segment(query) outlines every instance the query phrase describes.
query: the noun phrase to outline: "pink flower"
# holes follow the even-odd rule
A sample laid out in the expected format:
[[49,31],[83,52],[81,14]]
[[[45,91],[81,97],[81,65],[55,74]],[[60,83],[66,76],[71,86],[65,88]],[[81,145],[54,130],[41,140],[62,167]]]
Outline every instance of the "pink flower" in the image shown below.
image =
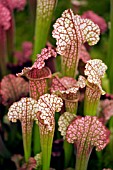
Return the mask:
[[10,10],[17,9],[20,11],[21,10],[23,10],[27,2],[26,0],[0,0],[0,2],[10,9]]
[[32,50],[33,46],[31,42],[26,41],[24,42],[23,42],[22,46],[22,50],[25,57],[26,58],[27,58],[32,55]]
[[0,0],[0,4],[1,3],[10,10],[12,10],[12,0]]
[[33,47],[31,42],[26,42],[28,41],[22,43],[22,51],[16,51],[14,54],[14,55],[17,59],[18,60],[18,64],[21,65],[24,63],[28,62],[30,59],[31,54],[32,56],[32,49]]
[[113,94],[110,94],[106,93],[105,96],[106,99],[112,99],[113,101]]
[[17,77],[14,75],[10,74],[6,76],[2,79],[1,83],[1,87],[2,103],[5,105],[10,105],[14,102],[18,100],[22,97],[24,97],[28,95],[29,88],[28,86],[28,82],[26,82],[23,78]]
[[87,18],[91,20],[96,24],[99,26],[101,33],[104,33],[107,29],[107,24],[105,20],[103,19],[105,18],[103,18],[92,11],[87,11],[82,14],[82,18]]
[[6,7],[1,3],[0,4],[0,26],[4,28],[4,30],[8,30],[10,26],[11,15],[9,9]]
[[27,2],[25,1],[27,0],[12,0],[12,3],[13,9],[18,9],[19,11],[24,9],[25,6]]
[[21,168],[18,169],[21,170],[27,170],[25,169],[30,170],[36,169],[37,165],[37,163],[34,157],[30,157],[28,163],[24,163]]
[[110,100],[106,99],[102,101],[101,101],[100,105],[101,109],[101,116],[104,117],[105,121],[105,122],[109,120],[111,117],[112,115],[113,117],[113,100]]
[[23,158],[22,155],[18,154],[13,154],[15,155],[11,156],[11,160],[15,163],[16,168],[19,169],[20,167],[20,160],[21,162]]
[[6,34],[9,29],[11,26],[11,14],[9,9],[0,1],[0,71],[2,76],[5,75],[6,75],[7,70],[6,65],[7,60],[6,62],[7,55],[7,34]]

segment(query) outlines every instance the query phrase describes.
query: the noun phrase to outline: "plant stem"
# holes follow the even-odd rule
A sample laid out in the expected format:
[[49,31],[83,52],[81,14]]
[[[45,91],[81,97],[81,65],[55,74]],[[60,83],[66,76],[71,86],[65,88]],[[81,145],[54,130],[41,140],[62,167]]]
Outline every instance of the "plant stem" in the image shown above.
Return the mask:
[[93,101],[95,100],[91,101],[86,98],[85,97],[84,104],[84,115],[96,116],[95,115],[97,114],[97,110],[99,102],[99,100],[97,100]]
[[85,93],[84,106],[84,115],[96,116],[99,102],[100,100],[101,92],[98,88],[97,89],[95,85],[93,86],[94,85],[90,86],[87,86],[86,89]]
[[36,58],[36,54],[38,54],[42,51],[40,50],[45,47],[47,39],[50,26],[52,18],[53,11],[56,3],[56,0],[47,0],[45,1],[41,0],[37,0],[37,5],[36,16],[35,31],[35,38],[34,49],[33,60],[34,62]]
[[[61,61],[62,75],[64,76],[68,76],[74,78],[75,78],[78,65],[78,51],[76,55],[76,56],[73,57],[73,63],[72,61],[70,69],[65,61],[65,56],[61,56]],[[68,59],[67,60],[68,62]]]
[[[40,135],[41,143],[42,157],[42,170],[50,170],[50,165],[51,155],[52,145],[54,133],[54,129],[53,127],[52,132],[49,132],[44,134],[44,132],[42,135],[42,131],[40,128]],[[45,129],[46,131],[46,126]]]
[[98,152],[97,150],[96,153],[98,160],[99,164],[98,162],[99,169],[102,169],[102,151]]
[[72,114],[76,114],[77,112],[78,104],[78,100],[65,100],[65,105],[66,111],[72,113]]
[[113,0],[110,0],[110,19],[111,23],[110,30],[109,41],[108,56],[106,62],[107,62],[108,70],[108,75],[110,82],[110,92],[113,93],[113,65],[112,67],[113,61]]
[[33,143],[34,145],[33,146],[33,150],[35,156],[36,154],[41,152],[40,138],[39,127],[34,121],[33,134],[33,141],[34,139]]
[[79,155],[77,155],[76,158],[76,163],[75,170],[87,170],[88,161],[89,159],[89,155],[87,156],[83,154]]
[[31,155],[31,144],[32,134],[32,130],[33,122],[31,122],[31,126],[28,126],[26,122],[26,126],[24,121],[23,123],[22,121],[22,132],[23,140],[24,154],[25,160],[27,163]]
[[[64,152],[64,168],[68,168],[70,163],[73,152],[73,146],[70,142],[69,144],[65,139],[64,141],[64,146],[63,144]],[[76,116],[78,105],[78,100],[77,99],[75,100],[65,100],[65,104],[66,112],[69,112],[71,114],[75,114]]]
[[70,164],[70,162],[72,158],[72,154],[74,149],[73,148],[73,144],[68,143],[65,139],[64,143],[63,148],[64,146],[64,168],[68,168]]

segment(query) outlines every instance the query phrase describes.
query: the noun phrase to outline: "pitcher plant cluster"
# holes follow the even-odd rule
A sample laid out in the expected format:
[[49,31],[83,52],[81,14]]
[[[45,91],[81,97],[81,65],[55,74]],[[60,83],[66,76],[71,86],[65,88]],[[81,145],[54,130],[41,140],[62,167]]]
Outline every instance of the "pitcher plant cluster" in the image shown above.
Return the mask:
[[[101,100],[102,95],[105,95],[106,93],[103,87],[103,80],[106,74],[107,66],[101,59],[91,59],[89,54],[84,45],[86,42],[90,46],[97,44],[100,38],[100,33],[106,26],[102,27],[98,26],[93,20],[89,19],[85,13],[81,16],[75,13],[70,9],[65,10],[62,14],[60,18],[57,19],[53,25],[52,37],[56,40],[56,48],[51,45],[46,46],[47,39],[54,9],[56,5],[56,0],[38,0],[36,11],[35,24],[34,52],[32,52],[32,44],[26,41],[22,46],[22,52],[16,52],[15,55],[19,64],[22,65],[29,59],[32,61],[32,65],[28,67],[25,67],[15,75],[11,74],[5,76],[0,83],[1,87],[0,95],[2,99],[2,103],[9,108],[7,116],[10,121],[15,123],[19,120],[21,124],[24,154],[25,162],[24,166],[28,169],[50,170],[50,168],[52,149],[56,133],[56,139],[59,139],[59,134],[61,140],[63,140],[64,159],[63,166],[64,169],[71,167],[77,170],[87,170],[91,154],[94,148],[97,150],[96,154],[105,148],[113,139],[111,138],[112,130],[111,125],[108,130],[106,125],[113,115],[113,98],[109,99]],[[3,56],[3,66],[6,61],[7,54],[12,55],[12,51],[8,50],[8,39],[12,40],[12,46],[14,45],[14,20],[13,11],[15,7],[19,10],[23,10],[26,3],[26,1],[12,1],[0,0],[0,40],[2,43],[2,47],[0,47],[0,57]],[[56,63],[61,65],[61,71],[53,73],[51,69],[51,61],[56,61],[57,57],[60,57],[62,63]],[[1,69],[3,75],[7,72],[4,66]],[[29,0],[29,4],[32,6],[31,11],[34,7],[34,3]],[[8,36],[8,32],[12,32],[13,38]],[[72,166],[71,158],[74,158],[74,166]],[[48,59],[50,63],[49,67],[47,63]],[[56,115],[58,115],[58,120],[56,119]],[[28,57],[32,55],[31,59]]]

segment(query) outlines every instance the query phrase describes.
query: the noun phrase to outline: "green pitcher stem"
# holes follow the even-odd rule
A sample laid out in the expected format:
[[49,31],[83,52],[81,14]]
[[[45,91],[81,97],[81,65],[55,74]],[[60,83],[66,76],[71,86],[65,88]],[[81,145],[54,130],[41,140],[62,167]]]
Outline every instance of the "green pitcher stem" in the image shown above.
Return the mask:
[[113,74],[112,76],[113,72],[113,65],[112,67],[113,60],[113,0],[110,0],[110,22],[111,20],[110,28],[109,43],[108,53],[108,57],[107,57],[106,61],[108,68],[108,75],[110,82],[110,92],[113,93]]
[[50,163],[51,157],[52,145],[54,133],[54,129],[53,128],[52,132],[48,132],[48,134],[42,134],[41,129],[40,130],[40,135],[41,143],[42,157],[42,170],[50,170]]
[[73,144],[68,143],[65,139],[64,142],[63,146],[64,150],[64,168],[68,168],[70,164],[72,158],[72,154],[74,149],[73,148]]
[[[64,146],[63,144],[64,152],[64,168],[68,168],[70,163],[73,152],[73,145],[69,143],[65,140],[64,141]],[[66,112],[69,112],[71,114],[76,114],[77,113],[78,101],[74,102],[76,101],[72,101],[71,103],[71,99],[69,102],[69,100],[65,100],[65,104]]]
[[84,106],[84,115],[96,116],[97,114],[98,105],[100,100],[101,92],[93,87],[87,86],[86,89],[85,93]]
[[91,155],[86,156],[88,155],[81,154],[80,155],[76,155],[76,161],[75,170],[87,170],[87,168],[89,157]]
[[32,121],[31,126],[27,127],[27,124],[25,128],[25,122],[22,122],[22,132],[23,140],[24,154],[25,160],[27,163],[31,155],[31,146],[32,132],[32,127],[33,123]]
[[84,106],[84,115],[96,116],[99,102],[99,100],[94,100],[92,101],[88,100],[86,96],[85,95]]
[[[77,72],[77,67],[78,67],[78,58],[76,56],[75,59],[73,59],[73,62],[70,68],[67,66],[67,63],[66,64],[64,64],[64,61],[65,59],[64,58],[65,58],[65,56],[61,56],[61,68],[62,68],[62,74],[63,76],[68,76],[69,77],[75,78],[76,75],[76,72]],[[67,60],[69,60],[67,59]],[[74,57],[73,57],[74,58]]]
[[[33,60],[34,62],[36,58],[36,54],[38,54],[42,51],[40,50],[45,47],[48,35],[48,33],[49,31],[52,18],[52,16],[56,2],[56,0],[47,0],[45,1],[41,0],[37,0],[36,18],[35,29],[35,38],[34,49]],[[47,4],[48,5],[44,4],[47,3]],[[48,4],[48,3],[52,3],[50,4]]]
[[34,121],[33,134],[33,151],[35,156],[36,154],[41,152],[40,136],[39,127]]
[[76,114],[77,112],[78,105],[78,101],[74,102],[76,101],[70,101],[72,100],[68,101],[70,100],[65,100],[65,104],[66,112],[69,112],[73,114]]

